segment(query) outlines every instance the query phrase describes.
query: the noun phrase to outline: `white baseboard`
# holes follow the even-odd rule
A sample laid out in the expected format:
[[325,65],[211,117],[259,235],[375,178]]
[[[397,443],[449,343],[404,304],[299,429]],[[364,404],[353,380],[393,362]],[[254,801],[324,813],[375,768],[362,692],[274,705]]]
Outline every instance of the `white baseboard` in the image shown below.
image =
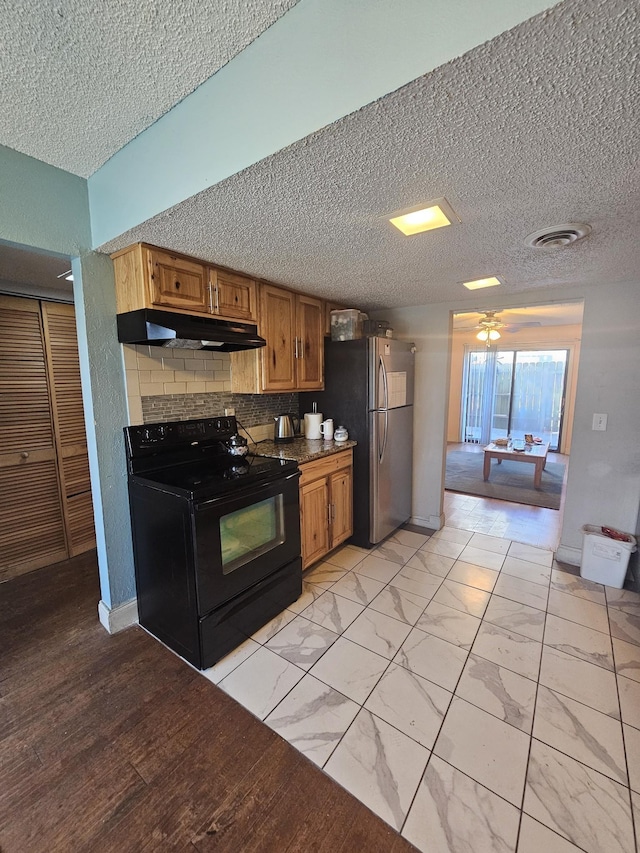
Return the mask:
[[582,548],[576,548],[560,545],[556,551],[555,556],[558,561],[561,562],[576,566],[580,566],[582,557]]
[[410,523],[419,526],[437,530],[441,529],[444,525],[445,520],[444,515],[434,516],[436,515],[431,515],[425,518],[414,516],[410,518]]
[[99,619],[104,628],[111,634],[119,632],[138,622],[137,599],[133,599],[114,608],[109,608],[101,599],[98,605],[98,611]]

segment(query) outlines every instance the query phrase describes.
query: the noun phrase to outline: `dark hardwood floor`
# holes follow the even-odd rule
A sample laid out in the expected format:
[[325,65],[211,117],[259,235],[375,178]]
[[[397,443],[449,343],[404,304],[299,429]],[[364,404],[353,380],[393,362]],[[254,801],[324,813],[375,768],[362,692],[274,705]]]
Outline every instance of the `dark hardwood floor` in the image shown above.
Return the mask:
[[86,555],[29,574],[0,585],[0,849],[3,853],[47,851],[210,851],[344,851],[397,853],[416,849],[256,718],[137,626],[110,637],[97,620],[99,593],[95,552]]

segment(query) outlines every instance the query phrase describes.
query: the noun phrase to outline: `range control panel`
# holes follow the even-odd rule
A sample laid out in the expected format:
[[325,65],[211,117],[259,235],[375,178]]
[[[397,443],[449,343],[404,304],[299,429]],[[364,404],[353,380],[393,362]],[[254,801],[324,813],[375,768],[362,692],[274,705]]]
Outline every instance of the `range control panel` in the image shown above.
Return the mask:
[[225,441],[237,432],[237,424],[235,416],[219,417],[173,422],[148,424],[126,427],[125,434],[128,457],[134,457],[153,453],[174,451],[212,442]]

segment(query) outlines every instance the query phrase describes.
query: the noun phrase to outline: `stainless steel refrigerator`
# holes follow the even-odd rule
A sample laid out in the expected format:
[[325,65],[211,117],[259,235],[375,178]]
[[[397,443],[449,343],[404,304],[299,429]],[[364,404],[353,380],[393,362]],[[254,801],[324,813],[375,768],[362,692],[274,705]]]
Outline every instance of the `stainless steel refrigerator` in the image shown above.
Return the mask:
[[371,337],[350,341],[325,341],[325,391],[300,393],[300,414],[311,410],[314,401],[325,418],[333,418],[335,427],[343,424],[358,444],[354,451],[354,544],[367,548],[378,543],[410,518],[412,505],[412,457],[413,437],[414,345],[408,342],[378,337]]

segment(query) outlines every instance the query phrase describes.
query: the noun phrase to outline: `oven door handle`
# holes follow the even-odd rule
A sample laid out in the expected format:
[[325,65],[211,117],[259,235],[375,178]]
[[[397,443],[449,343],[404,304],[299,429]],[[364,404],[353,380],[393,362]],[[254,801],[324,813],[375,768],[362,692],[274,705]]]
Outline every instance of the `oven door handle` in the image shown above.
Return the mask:
[[295,471],[284,476],[279,476],[265,482],[259,483],[248,484],[244,487],[236,490],[231,490],[221,495],[217,495],[207,500],[194,501],[194,509],[198,511],[229,500],[235,501],[248,496],[253,497],[258,501],[261,495],[267,492],[273,492],[276,486],[275,495],[283,488],[285,483],[299,478],[301,473],[298,468]]

